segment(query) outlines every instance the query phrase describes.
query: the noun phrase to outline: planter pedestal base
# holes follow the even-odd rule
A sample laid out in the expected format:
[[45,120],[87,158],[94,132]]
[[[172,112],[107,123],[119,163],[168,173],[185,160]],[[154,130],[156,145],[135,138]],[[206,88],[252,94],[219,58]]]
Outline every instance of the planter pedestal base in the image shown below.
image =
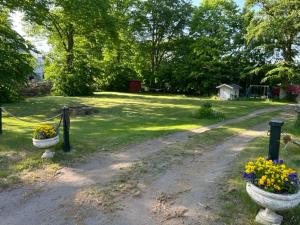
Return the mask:
[[269,209],[261,209],[257,215],[255,221],[260,224],[265,225],[281,225],[281,223],[283,219],[283,217],[277,214],[273,211]]
[[55,152],[51,152],[50,150],[46,150],[41,157],[42,158],[53,158],[55,154]]

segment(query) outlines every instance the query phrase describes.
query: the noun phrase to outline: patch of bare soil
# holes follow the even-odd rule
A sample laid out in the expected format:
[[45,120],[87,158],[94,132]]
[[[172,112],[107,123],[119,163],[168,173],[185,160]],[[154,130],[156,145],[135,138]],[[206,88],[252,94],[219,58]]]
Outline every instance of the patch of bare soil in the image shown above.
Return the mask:
[[[191,157],[184,158],[182,163],[175,165],[164,174],[150,184],[143,190],[143,194],[139,198],[127,197],[118,204],[123,205],[123,210],[116,211],[114,214],[104,214],[100,217],[106,218],[107,224],[134,225],[152,225],[162,224],[166,225],[201,224],[215,224],[217,207],[215,199],[218,188],[218,182],[225,177],[225,173],[229,169],[231,164],[238,156],[238,154],[250,141],[259,136],[266,135],[266,129],[267,125],[261,125],[250,130],[245,131],[201,154]],[[85,223],[88,224],[97,224],[95,223]]]
[[[239,152],[248,142],[262,133],[256,131],[243,133],[202,154],[197,154],[191,157],[179,157],[179,161],[163,175],[153,179],[151,172],[143,171],[144,165],[129,176],[144,176],[144,183],[125,182],[122,185],[122,177],[126,176],[123,181],[128,181],[128,170],[133,167],[136,162],[144,159],[142,163],[147,163],[147,159],[154,163],[157,154],[169,146],[188,141],[191,136],[228,124],[238,122],[252,118],[259,114],[277,111],[279,107],[260,110],[246,116],[186,132],[182,132],[147,141],[140,144],[132,145],[116,153],[100,153],[94,156],[86,163],[75,168],[64,168],[57,172],[55,178],[48,182],[23,186],[0,193],[0,225],[38,224],[43,225],[96,224],[124,225],[177,224],[201,224],[202,218],[211,217],[209,199],[213,197],[215,187],[214,183],[217,179],[221,179],[224,172]],[[113,209],[110,213],[98,210],[101,205],[110,204],[112,199],[118,201],[117,210]],[[130,195],[118,199],[113,192],[106,192],[105,187],[112,187],[116,189],[116,193],[122,193],[122,189],[126,193],[130,190]],[[90,199],[95,199],[96,205],[83,200],[88,192]],[[155,168],[159,170],[166,168],[162,160],[159,164],[155,164]],[[116,183],[111,179],[119,176]],[[90,187],[98,187],[91,191]],[[99,186],[105,188],[97,190]],[[151,163],[150,169],[154,168]]]

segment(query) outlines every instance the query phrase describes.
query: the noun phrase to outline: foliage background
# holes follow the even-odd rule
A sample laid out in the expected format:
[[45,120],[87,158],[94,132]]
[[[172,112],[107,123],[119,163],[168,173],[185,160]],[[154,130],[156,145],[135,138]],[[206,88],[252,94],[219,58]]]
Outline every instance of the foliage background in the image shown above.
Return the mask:
[[[128,91],[128,80],[139,79],[151,90],[157,90],[172,93],[181,93],[203,95],[211,95],[216,93],[215,87],[221,83],[236,83],[243,87],[245,92],[247,87],[252,84],[280,85],[284,88],[299,81],[300,17],[300,2],[293,0],[245,0],[245,5],[241,8],[232,0],[203,0],[197,8],[188,0],[148,0],[144,1],[132,0],[105,0],[101,1],[93,0],[33,0],[23,1],[12,0],[0,2],[0,4],[11,11],[18,10],[25,13],[25,18],[31,31],[31,35],[42,35],[47,38],[52,50],[46,55],[46,78],[53,81],[53,93],[72,96],[81,95],[90,95],[96,90]],[[22,59],[24,75],[30,71],[23,66],[28,64],[28,59]],[[11,24],[7,23],[6,27],[11,28]],[[11,66],[14,59],[9,59]],[[8,51],[2,46],[2,51]],[[18,78],[24,77],[18,74]]]

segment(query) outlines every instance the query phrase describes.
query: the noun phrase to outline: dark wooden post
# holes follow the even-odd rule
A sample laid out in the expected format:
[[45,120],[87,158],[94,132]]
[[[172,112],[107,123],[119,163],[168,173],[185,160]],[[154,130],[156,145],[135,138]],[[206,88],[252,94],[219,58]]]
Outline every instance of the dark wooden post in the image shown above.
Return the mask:
[[64,152],[70,152],[71,148],[70,147],[69,132],[70,128],[70,122],[69,109],[68,107],[64,107],[63,110],[63,135],[64,141],[63,148]]
[[0,105],[0,136],[3,132],[2,123],[2,108]]
[[273,120],[269,123],[270,125],[270,133],[269,150],[268,159],[273,160],[278,160],[279,158],[280,139],[281,137],[281,128],[285,122],[277,120]]
[[300,126],[300,104],[297,104],[295,110],[297,114],[297,116],[295,124],[296,128],[299,128]]

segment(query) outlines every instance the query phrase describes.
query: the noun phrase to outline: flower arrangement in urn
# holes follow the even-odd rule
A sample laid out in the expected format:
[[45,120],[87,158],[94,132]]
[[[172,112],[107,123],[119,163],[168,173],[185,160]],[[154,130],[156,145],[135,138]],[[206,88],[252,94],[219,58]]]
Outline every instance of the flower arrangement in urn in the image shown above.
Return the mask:
[[[47,124],[43,124],[45,125],[41,125],[36,128],[33,134],[33,145],[39,148],[49,148],[54,146],[59,143],[59,136],[57,131],[55,127],[51,125]],[[46,150],[42,156],[42,158],[51,158],[54,156],[54,152],[49,151],[51,150]]]
[[33,136],[33,138],[40,140],[48,139],[53,138],[57,135],[57,133],[55,127],[51,125],[47,124],[39,126],[35,129]]
[[255,162],[251,161],[246,164],[245,169],[244,178],[248,181],[252,183],[256,186],[268,192],[274,193],[287,194],[293,194],[299,191],[299,182],[298,176],[295,170],[289,168],[284,164],[283,160],[279,160],[271,161],[273,160],[268,160],[260,156]]
[[256,217],[256,222],[267,225],[277,225],[281,224],[283,217],[275,213],[275,211],[281,211],[290,209],[297,206],[300,202],[299,179],[295,170],[286,166],[282,160],[270,160],[260,157],[254,161],[250,161],[245,165],[244,178],[246,179],[247,183],[246,189],[251,198],[260,205],[266,208],[265,210],[261,210]]

